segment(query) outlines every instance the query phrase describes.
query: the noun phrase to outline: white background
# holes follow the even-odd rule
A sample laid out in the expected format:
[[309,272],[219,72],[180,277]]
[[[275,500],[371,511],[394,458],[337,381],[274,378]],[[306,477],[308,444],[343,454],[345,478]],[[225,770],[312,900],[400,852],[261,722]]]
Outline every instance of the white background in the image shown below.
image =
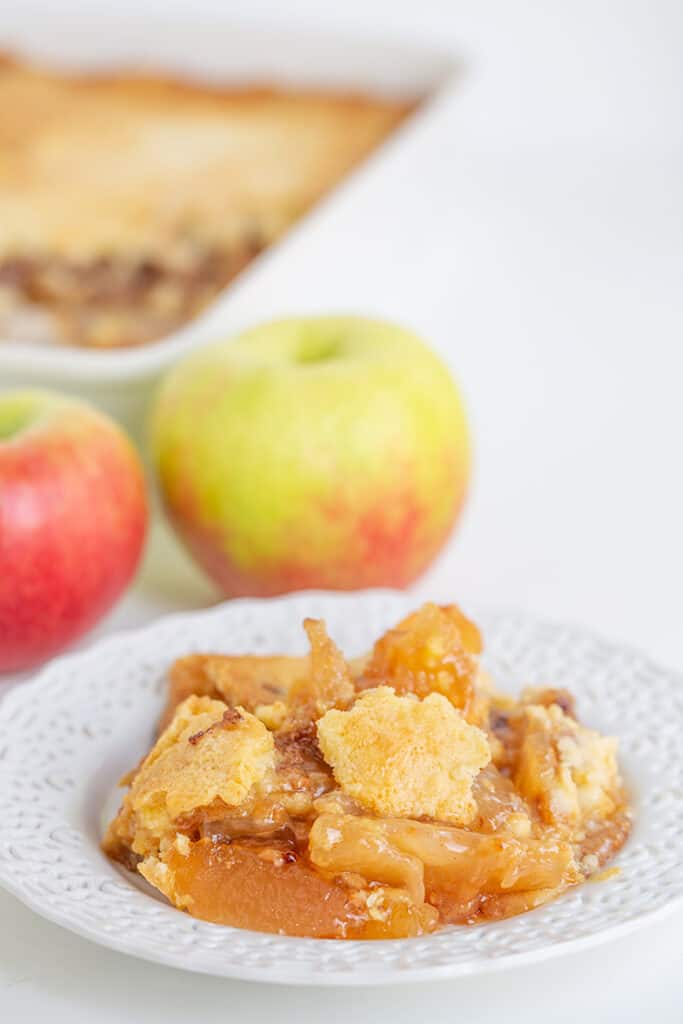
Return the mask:
[[[417,325],[450,361],[467,396],[476,444],[476,473],[466,515],[447,552],[416,590],[421,595],[524,608],[583,623],[682,670],[683,488],[680,452],[683,434],[683,4],[677,2],[567,3],[353,0],[339,4],[250,1],[247,17],[254,22],[274,16],[283,24],[402,34],[450,45],[465,58],[467,70],[439,158],[440,189],[425,191],[414,181],[414,200],[404,212],[407,244],[396,251],[392,272],[402,316]],[[452,983],[366,991],[277,989],[186,975],[97,948],[44,922],[0,892],[0,1017],[61,1022],[298,1021],[414,1021],[418,1016],[463,1021],[642,1021],[647,1014],[665,1024],[683,1021],[681,915],[614,944],[534,968]],[[164,611],[207,601],[212,596],[157,531],[138,585],[98,632],[146,621]],[[203,11],[245,18],[244,4],[213,0],[121,1],[120,11],[152,10],[200,18]],[[330,281],[339,277],[339,264],[328,266]]]

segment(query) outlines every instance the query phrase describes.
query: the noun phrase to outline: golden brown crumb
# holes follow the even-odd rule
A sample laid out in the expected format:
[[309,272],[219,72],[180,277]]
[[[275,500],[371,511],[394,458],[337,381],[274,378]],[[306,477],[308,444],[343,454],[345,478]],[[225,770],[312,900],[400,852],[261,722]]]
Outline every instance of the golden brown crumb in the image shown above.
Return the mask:
[[271,731],[276,731],[282,727],[287,715],[287,705],[282,701],[274,701],[276,702],[265,704],[258,704],[254,709],[255,716]]

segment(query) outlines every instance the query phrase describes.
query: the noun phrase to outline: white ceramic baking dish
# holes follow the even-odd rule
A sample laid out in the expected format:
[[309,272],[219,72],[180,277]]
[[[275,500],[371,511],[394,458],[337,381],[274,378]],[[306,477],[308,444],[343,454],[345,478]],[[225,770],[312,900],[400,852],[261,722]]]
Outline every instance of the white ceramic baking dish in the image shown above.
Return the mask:
[[11,339],[0,339],[0,389],[35,385],[55,387],[88,396],[138,432],[150,388],[166,367],[191,348],[232,333],[255,322],[277,316],[332,311],[364,312],[396,319],[403,315],[392,274],[398,243],[405,248],[411,244],[399,224],[414,195],[429,192],[429,161],[438,160],[438,137],[460,64],[452,54],[413,42],[393,39],[359,39],[277,26],[238,25],[215,19],[163,19],[143,14],[125,18],[88,14],[86,5],[49,15],[37,14],[36,8],[18,6],[2,13],[0,48],[70,70],[94,70],[127,67],[161,70],[200,80],[274,83],[425,97],[417,112],[357,170],[293,228],[286,238],[255,260],[196,320],[161,340],[138,348],[111,352],[98,352],[64,347],[13,343]]

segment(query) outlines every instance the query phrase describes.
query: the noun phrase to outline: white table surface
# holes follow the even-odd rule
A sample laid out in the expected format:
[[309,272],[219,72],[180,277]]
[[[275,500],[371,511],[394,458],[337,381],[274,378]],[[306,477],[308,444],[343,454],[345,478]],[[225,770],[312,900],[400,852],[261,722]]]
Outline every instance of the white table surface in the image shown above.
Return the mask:
[[[476,438],[476,473],[465,519],[445,554],[415,590],[417,596],[452,597],[461,601],[520,607],[582,623],[683,670],[681,643],[683,370],[683,6],[676,2],[544,4],[442,0],[278,4],[273,0],[250,0],[249,16],[364,30],[404,32],[452,43],[470,65],[441,158],[451,200],[437,205],[421,194],[409,222],[416,243],[395,255],[403,306],[450,361],[464,385]],[[42,920],[0,892],[0,1019],[50,1020],[56,1024],[241,1020],[412,1021],[418,1015],[463,1021],[642,1021],[646,1014],[664,1024],[683,1021],[683,921],[680,914],[611,945],[530,968],[458,982],[363,991],[283,989],[192,976],[102,950]],[[214,597],[157,525],[138,583],[96,634],[146,622],[169,610],[205,604]],[[120,10],[158,9],[173,17],[187,13],[190,0],[122,0]],[[420,277],[420,254],[426,245],[439,254],[443,273]],[[191,9],[235,14],[243,4],[203,0]]]

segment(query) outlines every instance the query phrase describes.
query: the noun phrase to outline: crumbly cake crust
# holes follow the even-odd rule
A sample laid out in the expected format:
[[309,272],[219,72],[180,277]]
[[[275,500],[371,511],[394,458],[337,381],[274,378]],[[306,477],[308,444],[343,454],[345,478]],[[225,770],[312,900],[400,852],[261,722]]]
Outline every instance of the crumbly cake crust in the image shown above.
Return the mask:
[[118,841],[128,842],[134,854],[146,855],[176,830],[174,824],[182,815],[218,800],[229,806],[242,804],[257,783],[261,782],[274,767],[274,737],[259,720],[242,708],[229,708],[224,703],[204,697],[190,696],[178,708],[170,725],[164,731],[137,771],[125,799],[123,828],[113,833]]
[[430,817],[454,824],[467,824],[477,810],[471,791],[473,779],[492,757],[485,733],[465,720],[462,714],[440,693],[432,693],[421,701],[411,695],[399,697],[390,687],[376,687],[363,693],[348,711],[330,710],[317,722],[317,732],[322,752],[342,789],[366,808],[383,817]]

